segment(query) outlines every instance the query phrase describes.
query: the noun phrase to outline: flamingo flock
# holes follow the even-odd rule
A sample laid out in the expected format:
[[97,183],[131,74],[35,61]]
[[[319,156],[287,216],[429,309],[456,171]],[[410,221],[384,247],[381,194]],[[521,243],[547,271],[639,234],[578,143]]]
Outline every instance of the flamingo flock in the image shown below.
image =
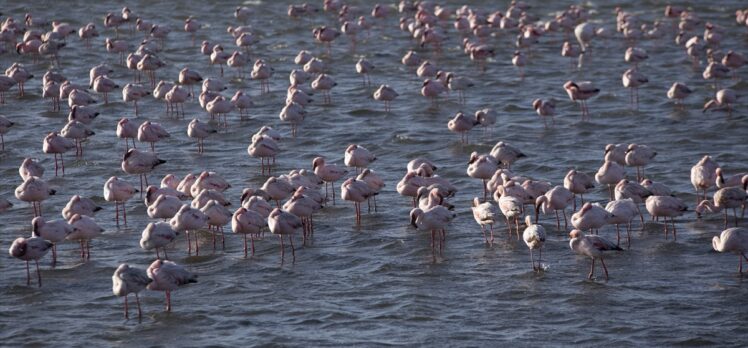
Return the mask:
[[[522,112],[539,115],[546,131],[558,131],[555,118],[567,108],[563,100],[522,88],[524,81],[534,77],[538,46],[561,40],[561,56],[570,58],[572,70],[583,71],[607,42],[618,38],[624,43],[622,81],[633,110],[640,110],[639,90],[655,88],[646,71],[657,55],[644,49],[644,42],[666,36],[658,26],[650,27],[636,14],[616,9],[616,34],[590,20],[592,12],[574,4],[554,17],[532,20],[538,14],[521,1],[513,1],[507,10],[490,13],[467,5],[452,10],[423,1],[401,1],[398,7],[376,4],[368,18],[357,7],[326,0],[322,12],[311,4],[289,5],[287,14],[297,25],[312,26],[303,19],[317,16],[329,23],[308,28],[308,40],[321,47],[301,51],[294,57],[272,57],[259,48],[264,36],[250,25],[257,8],[242,6],[225,12],[231,23],[222,36],[203,34],[206,28],[197,13],[178,23],[158,22],[135,16],[128,7],[102,15],[101,29],[93,21],[78,28],[63,22],[44,23],[28,14],[23,25],[4,15],[0,44],[14,48],[18,55],[0,78],[0,105],[23,108],[52,99],[50,113],[62,114],[61,105],[67,101],[69,118],[45,129],[40,153],[53,154],[55,178],[51,178],[51,161],[28,157],[19,166],[14,200],[0,195],[0,214],[13,216],[12,222],[31,216],[32,236],[17,236],[9,246],[9,255],[26,263],[27,285],[31,284],[30,260],[35,262],[38,287],[43,283],[39,260],[52,251],[52,267],[66,255],[57,253],[67,239],[79,242],[81,263],[91,259],[91,241],[109,237],[103,221],[114,220],[116,230],[132,227],[143,232],[131,241],[156,259],[145,270],[123,263],[112,273],[113,294],[124,299],[124,317],[129,318],[128,294],[135,294],[138,317],[142,317],[139,293],[145,289],[165,292],[167,311],[171,311],[171,291],[197,281],[197,275],[168,257],[186,239],[185,254],[198,256],[208,234],[215,254],[219,236],[222,251],[226,249],[225,225],[241,237],[244,258],[257,259],[255,242],[265,243],[265,232],[278,236],[281,264],[289,257],[296,262],[298,248],[313,248],[315,216],[324,219],[337,208],[335,185],[340,199],[352,203],[355,228],[377,220],[377,196],[395,191],[405,199],[387,204],[407,210],[412,232],[430,236],[431,259],[444,261],[447,241],[460,231],[449,226],[468,209],[452,203],[468,181],[474,195],[471,211],[488,249],[523,240],[529,250],[533,273],[547,272],[542,249],[560,247],[558,240],[568,241],[571,252],[593,259],[588,278],[593,280],[597,259],[609,279],[604,252],[621,250],[620,224],[626,228],[626,248],[632,248],[632,221],[645,230],[644,210],[653,220],[663,218],[664,239],[677,241],[675,218],[722,213],[725,230],[713,238],[713,250],[739,254],[739,274],[748,249],[748,231],[741,226],[748,197],[748,174],[721,167],[711,155],[695,154],[690,176],[697,203],[690,207],[680,198],[685,195],[645,175],[645,168],[662,165],[672,153],[640,143],[612,144],[594,150],[599,166],[582,165],[563,158],[567,172],[536,178],[521,174],[533,160],[533,154],[544,149],[520,149],[510,143],[508,134],[494,135],[495,125],[510,122],[503,108],[484,108],[445,115],[440,111],[450,102],[465,107],[472,91],[485,85],[445,63],[444,55],[463,55],[484,80],[494,77],[483,73],[501,59],[516,66],[518,79],[507,93],[522,93],[528,100]],[[327,138],[340,152],[323,155],[299,142],[308,141],[308,128],[320,126],[320,108],[336,108],[355,89],[364,90],[368,98],[385,104],[376,116],[385,119],[403,111],[395,103],[417,103],[420,95],[428,99],[429,110],[440,115],[442,142],[451,131],[459,136],[460,149],[469,149],[465,176],[456,176],[448,163],[432,163],[428,155],[414,156],[395,173],[378,159],[394,155],[364,137],[356,143]],[[701,77],[714,84],[714,93],[691,88],[676,80],[660,97],[674,100],[678,108],[688,108],[684,101],[693,94],[706,99],[702,112],[724,110],[729,118],[740,111],[741,98],[726,80],[737,79],[746,60],[739,51],[720,52],[725,27],[698,20],[697,13],[669,6],[666,15],[680,20],[675,40],[684,57],[700,70],[702,56],[709,59]],[[362,82],[349,86],[341,73],[340,46],[355,53],[378,33],[398,9],[401,16],[399,28],[415,47],[386,65],[374,64],[365,49],[344,69]],[[77,174],[85,170],[84,147],[94,139],[108,138],[108,155],[120,164],[94,184],[103,191],[101,203],[76,193]],[[576,75],[555,87],[579,107],[583,128],[601,113],[587,104],[614,93]],[[174,142],[191,143],[196,149],[181,148],[204,163],[217,153],[232,157],[233,166],[211,163],[216,168],[179,174],[162,172],[163,165],[176,160],[166,156]],[[88,86],[74,83],[86,77],[64,76],[66,56],[94,51],[105,53],[106,61],[89,69]],[[25,124],[0,115],[0,152],[12,149]],[[273,102],[277,92],[287,97],[276,105],[277,124],[257,124],[256,104]],[[240,133],[248,153],[231,154],[205,141]],[[51,195],[71,196],[59,220],[46,220],[53,208],[41,206]],[[305,152],[308,165],[280,173],[286,152]],[[220,174],[238,170],[252,157],[251,180],[230,182]],[[469,133],[477,126],[496,141],[493,147],[470,143]],[[189,52],[191,66],[171,66],[168,47]],[[387,69],[396,69],[413,80],[407,85],[379,80]],[[270,91],[284,71],[281,61],[293,62],[286,90]],[[127,212],[144,211],[150,221],[142,226],[128,226]],[[132,103],[132,111],[124,115],[110,112],[121,92],[123,104]],[[40,100],[31,92],[42,66],[52,67],[44,73]],[[514,47],[497,47],[496,35],[516,35]],[[66,169],[64,159],[75,148],[76,167]],[[497,244],[495,230],[505,223],[508,236]],[[150,105],[162,101],[167,105],[164,114],[154,114]],[[609,225],[615,225],[615,242],[601,235]],[[547,214],[555,214],[555,230],[540,219]],[[241,198],[229,195],[231,186],[243,187]],[[179,70],[177,76],[163,76],[171,67]],[[452,35],[460,36],[459,46],[449,41]],[[728,210],[736,227],[728,228]],[[698,25],[705,29],[703,36],[695,35]],[[17,87],[17,99],[7,92]],[[68,37],[78,33],[80,43]],[[183,26],[183,34],[170,28]]]

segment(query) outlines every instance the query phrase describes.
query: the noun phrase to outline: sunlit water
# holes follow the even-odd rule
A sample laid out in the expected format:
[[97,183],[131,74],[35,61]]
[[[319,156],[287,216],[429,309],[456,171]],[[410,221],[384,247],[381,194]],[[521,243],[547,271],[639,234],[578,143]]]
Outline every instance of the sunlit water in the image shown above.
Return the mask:
[[[262,185],[259,163],[245,153],[252,133],[267,123],[284,132],[275,173],[309,167],[318,154],[342,165],[343,151],[350,142],[367,146],[379,158],[371,167],[384,176],[387,186],[378,199],[379,213],[364,214],[361,227],[355,227],[353,205],[342,200],[318,214],[313,242],[296,250],[296,262],[281,263],[276,237],[258,242],[256,257],[243,259],[241,239],[229,234],[225,251],[212,252],[208,234],[203,235],[202,256],[187,257],[184,237],[168,251],[173,260],[199,275],[199,282],[173,292],[173,313],[163,312],[164,293],[142,291],[143,323],[122,318],[122,301],[111,294],[111,274],[120,262],[147,268],[154,255],[139,248],[140,233],[148,221],[144,205],[135,199],[128,202],[128,228],[116,228],[113,205],[103,201],[102,186],[114,174],[137,184],[137,177],[124,174],[119,167],[123,144],[114,136],[116,121],[123,116],[133,117],[133,106],[123,103],[118,89],[92,126],[96,133],[86,144],[83,160],[66,154],[67,176],[54,178],[52,157],[41,153],[43,135],[64,126],[67,114],[50,112],[49,103],[41,100],[41,77],[50,63],[35,64],[11,51],[0,56],[3,69],[19,59],[37,76],[27,84],[27,96],[19,100],[11,92],[0,112],[18,124],[5,136],[6,150],[0,154],[0,193],[16,205],[1,215],[0,246],[5,251],[15,237],[28,235],[32,209],[12,196],[21,181],[16,170],[24,157],[38,157],[47,170],[44,177],[59,193],[43,203],[45,218],[59,218],[59,211],[74,193],[91,197],[104,207],[95,218],[107,231],[92,242],[92,260],[81,262],[75,242],[60,244],[60,264],[52,270],[49,256],[42,260],[43,288],[25,286],[24,264],[6,255],[0,259],[0,337],[1,345],[170,345],[179,346],[280,344],[285,345],[448,345],[489,346],[503,341],[523,345],[698,345],[713,344],[739,346],[746,344],[748,278],[737,275],[736,257],[711,251],[711,238],[723,229],[719,215],[697,221],[692,211],[677,220],[678,241],[665,241],[660,224],[647,222],[642,229],[636,221],[631,249],[607,256],[610,281],[586,279],[590,261],[569,251],[567,230],[557,231],[550,215],[541,220],[549,233],[543,254],[544,272],[532,272],[525,243],[506,237],[505,225],[497,225],[497,244],[487,247],[469,210],[471,198],[481,194],[481,182],[465,176],[467,158],[472,151],[488,152],[499,139],[517,146],[529,156],[514,165],[514,172],[559,184],[570,167],[593,174],[601,164],[604,144],[637,142],[653,147],[659,154],[645,170],[646,176],[670,186],[693,209],[694,199],[688,169],[705,154],[711,154],[729,174],[745,170],[748,147],[744,101],[730,117],[721,112],[701,113],[701,105],[715,92],[712,83],[703,80],[668,34],[662,39],[641,42],[651,58],[640,66],[651,81],[641,89],[640,111],[631,111],[628,91],[622,87],[624,41],[619,38],[595,40],[592,58],[581,71],[573,70],[560,54],[562,34],[547,35],[532,51],[523,82],[510,62],[515,34],[504,32],[489,40],[498,53],[482,74],[461,51],[458,36],[451,30],[442,54],[434,59],[441,68],[470,78],[478,85],[467,93],[467,105],[458,105],[455,95],[441,99],[438,110],[419,94],[421,78],[398,62],[407,50],[420,48],[397,28],[398,14],[376,23],[369,37],[364,33],[354,53],[344,36],[333,43],[332,56],[312,40],[311,29],[317,25],[336,25],[335,16],[323,13],[300,20],[290,20],[280,2],[252,2],[256,14],[250,23],[262,40],[252,51],[252,59],[263,58],[275,68],[270,95],[260,97],[257,81],[227,78],[229,95],[241,88],[256,97],[251,120],[240,122],[236,111],[229,116],[230,128],[206,140],[206,153],[198,156],[194,142],[185,135],[189,118],[208,119],[195,100],[186,104],[187,120],[167,118],[163,102],[145,98],[140,119],[161,122],[173,136],[155,147],[167,162],[148,176],[153,183],[165,175],[214,170],[234,185],[226,193],[236,208],[242,188]],[[133,1],[127,4],[137,15],[173,28],[161,57],[169,66],[156,72],[159,79],[174,80],[185,65],[209,77],[218,75],[181,30],[184,18],[193,14],[205,25],[197,39],[236,48],[224,28],[237,24],[232,15],[236,2],[176,2]],[[427,234],[414,231],[408,224],[410,201],[394,192],[408,160],[422,155],[440,165],[439,174],[453,181],[460,191],[453,200],[458,216],[448,229],[446,250],[433,262]],[[75,37],[61,53],[62,72],[76,83],[87,84],[90,67],[109,62],[116,72],[109,76],[124,86],[132,75],[103,49],[103,38],[115,34],[103,28],[104,13],[121,9],[122,3],[61,2],[5,3],[1,12],[22,21],[24,12],[69,22],[77,28],[91,21],[103,32],[90,51]],[[297,138],[278,120],[295,54],[303,48],[322,56],[338,86],[333,89],[331,106],[321,106],[317,95]],[[695,7],[704,21],[711,20],[727,29],[722,48],[745,52],[748,32],[733,21],[740,1],[723,1]],[[462,145],[445,125],[458,110],[468,113],[488,106],[500,111],[499,123],[487,132],[471,131],[471,145]],[[614,32],[616,4],[650,22],[662,14],[665,1],[626,1],[607,4],[587,3],[593,20]],[[561,85],[568,79],[593,80],[603,91],[589,102],[592,121],[580,123],[579,108],[569,101]],[[557,100],[556,126],[546,130],[530,106],[536,97]],[[687,83],[695,92],[681,110],[666,100],[665,91],[675,80]],[[382,83],[391,84],[400,94],[389,114],[369,96]],[[353,65],[363,55],[376,65],[372,87],[363,87]],[[533,12],[544,20],[568,4],[531,1]],[[721,81],[744,96],[748,88],[744,67],[736,80]],[[606,188],[600,188],[588,198],[598,202],[607,198]],[[493,11],[507,6],[484,1],[474,5]],[[134,49],[142,34],[124,34]],[[612,226],[600,232],[614,239]],[[371,4],[361,2],[361,9],[368,14]]]

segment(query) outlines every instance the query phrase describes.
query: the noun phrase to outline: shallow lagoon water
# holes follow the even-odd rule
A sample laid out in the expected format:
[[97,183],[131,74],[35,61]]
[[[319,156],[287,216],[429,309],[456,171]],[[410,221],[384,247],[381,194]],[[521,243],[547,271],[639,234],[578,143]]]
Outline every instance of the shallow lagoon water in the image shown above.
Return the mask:
[[[323,13],[294,22],[285,15],[287,2],[248,2],[258,13],[250,23],[262,40],[251,52],[252,59],[263,58],[275,68],[270,95],[260,97],[257,81],[229,78],[228,97],[239,88],[251,93],[256,103],[251,120],[240,122],[236,111],[229,116],[230,128],[206,140],[206,154],[198,155],[193,141],[186,136],[186,125],[191,118],[208,119],[195,101],[185,104],[186,121],[167,118],[162,102],[144,98],[140,119],[161,122],[173,136],[155,146],[160,156],[168,161],[148,176],[153,183],[164,175],[213,170],[227,178],[233,186],[226,193],[236,208],[243,187],[257,187],[264,182],[258,162],[245,153],[252,133],[267,123],[284,132],[275,173],[282,174],[294,168],[311,168],[311,159],[320,154],[341,165],[346,145],[359,142],[379,157],[371,167],[384,176],[387,186],[378,199],[380,212],[363,215],[362,227],[355,227],[353,205],[341,201],[316,215],[314,242],[297,250],[295,263],[280,263],[277,238],[258,241],[256,257],[243,259],[241,239],[228,233],[226,251],[210,252],[209,235],[203,235],[204,255],[188,257],[183,236],[169,251],[171,258],[199,275],[199,282],[173,292],[173,313],[163,313],[163,293],[142,291],[143,321],[122,319],[122,301],[111,294],[111,274],[120,262],[147,268],[153,253],[142,251],[137,243],[148,219],[141,201],[128,201],[128,228],[116,228],[113,205],[103,201],[102,186],[113,174],[138,183],[118,168],[123,145],[113,134],[119,117],[134,117],[132,106],[122,102],[118,89],[92,126],[96,134],[86,144],[83,160],[66,154],[67,176],[54,178],[52,157],[41,153],[43,135],[64,125],[67,114],[50,112],[49,102],[41,102],[41,77],[49,66],[11,53],[0,55],[2,68],[21,60],[37,77],[27,83],[27,97],[10,96],[0,113],[18,123],[5,137],[6,150],[0,154],[0,193],[16,205],[1,215],[0,245],[5,251],[15,237],[29,234],[31,210],[13,197],[13,190],[21,182],[16,170],[24,157],[38,157],[46,169],[45,178],[59,193],[43,203],[45,218],[59,218],[59,211],[74,193],[91,197],[104,207],[95,218],[107,231],[92,242],[92,260],[80,262],[75,242],[59,246],[60,264],[52,270],[49,256],[41,261],[44,287],[25,287],[23,263],[7,255],[0,258],[0,341],[5,345],[185,346],[290,345],[440,345],[489,346],[503,342],[521,345],[700,345],[742,346],[746,341],[748,277],[737,275],[735,256],[711,251],[711,238],[723,229],[720,215],[696,220],[692,211],[677,220],[678,241],[665,241],[660,223],[634,224],[632,248],[606,257],[611,280],[586,280],[590,260],[573,254],[568,248],[568,230],[557,231],[551,215],[541,220],[550,234],[543,253],[545,272],[532,272],[525,243],[505,237],[505,225],[498,225],[495,246],[486,246],[468,208],[473,197],[481,194],[481,183],[464,174],[471,151],[486,152],[500,139],[518,147],[529,156],[514,165],[514,172],[559,184],[570,167],[593,174],[600,165],[605,143],[638,143],[651,145],[659,154],[645,170],[646,176],[670,186],[693,210],[694,197],[688,170],[705,154],[711,154],[727,173],[747,171],[748,147],[744,102],[730,117],[720,112],[702,114],[701,106],[715,91],[673,43],[672,36],[640,43],[652,57],[639,67],[651,81],[640,90],[640,110],[632,111],[620,78],[628,66],[623,60],[624,43],[620,38],[595,40],[592,59],[578,72],[560,54],[562,34],[546,35],[532,51],[523,82],[510,62],[515,34],[502,33],[488,41],[497,48],[497,56],[482,74],[461,51],[458,36],[451,32],[441,56],[434,58],[441,68],[470,78],[478,85],[467,93],[467,105],[458,105],[455,94],[441,99],[438,110],[419,94],[421,79],[398,62],[408,49],[419,49],[397,26],[398,14],[375,24],[368,39],[364,33],[354,53],[344,36],[334,42],[331,57],[311,37],[312,26],[336,23],[334,16]],[[173,29],[161,56],[168,65],[156,73],[159,79],[174,80],[185,65],[209,77],[218,75],[180,29],[185,17],[195,15],[205,26],[196,36],[232,50],[236,47],[224,27],[237,24],[232,15],[236,2],[184,3],[134,1],[126,4],[137,14]],[[409,200],[394,192],[409,160],[420,155],[439,164],[439,174],[453,181],[460,191],[453,200],[458,216],[449,228],[445,252],[433,263],[428,236],[408,226]],[[89,67],[109,62],[116,72],[110,76],[124,86],[133,76],[103,48],[103,38],[114,33],[103,28],[104,13],[121,9],[122,3],[71,1],[3,4],[2,12],[20,20],[26,12],[66,21],[77,27],[93,21],[103,34],[89,51],[74,37],[61,54],[62,72],[76,83],[87,84]],[[297,138],[290,137],[290,128],[278,120],[295,54],[302,48],[322,56],[338,84],[332,91],[332,106],[321,106],[317,95]],[[734,22],[738,1],[724,1],[707,6],[689,2],[704,20],[712,20],[728,29],[722,47],[745,53],[748,31]],[[594,21],[614,31],[614,6],[620,6],[650,21],[662,14],[665,3],[660,1],[586,2]],[[488,131],[472,130],[470,145],[462,145],[445,124],[459,110],[470,114],[486,106],[500,113],[498,124]],[[561,85],[568,79],[593,80],[603,92],[589,102],[591,122],[580,122],[579,110],[567,97]],[[530,106],[536,96],[557,100],[556,125],[546,130]],[[687,83],[695,92],[680,110],[666,100],[665,91],[676,80]],[[391,84],[400,94],[389,114],[369,96],[382,83]],[[353,65],[363,55],[377,66],[372,87],[363,87]],[[569,4],[529,1],[543,20]],[[742,68],[737,79],[720,82],[746,96],[746,69]],[[474,7],[504,10],[509,2],[477,1]],[[604,202],[608,190],[599,187],[588,199]],[[123,35],[135,47],[142,33]],[[606,227],[600,233],[614,238],[614,228]],[[372,4],[358,3],[367,12]]]

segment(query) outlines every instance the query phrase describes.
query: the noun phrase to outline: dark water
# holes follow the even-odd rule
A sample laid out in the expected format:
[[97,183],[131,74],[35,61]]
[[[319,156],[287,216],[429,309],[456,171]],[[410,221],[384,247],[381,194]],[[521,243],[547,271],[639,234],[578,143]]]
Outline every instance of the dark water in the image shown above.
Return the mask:
[[[140,233],[148,221],[144,205],[135,199],[128,202],[129,227],[118,229],[114,223],[114,207],[102,198],[103,183],[113,174],[137,183],[119,169],[120,143],[114,134],[118,118],[134,114],[117,92],[91,127],[98,133],[87,142],[84,160],[66,154],[67,176],[52,177],[53,160],[40,149],[45,133],[63,127],[66,115],[50,112],[49,102],[41,102],[41,77],[50,63],[36,63],[11,51],[0,56],[3,69],[19,59],[37,76],[27,84],[27,97],[10,96],[0,112],[17,123],[6,136],[6,151],[0,154],[0,194],[16,205],[1,215],[0,245],[5,251],[14,238],[28,234],[32,211],[12,196],[21,181],[16,170],[24,157],[38,157],[47,170],[45,177],[59,194],[44,202],[44,217],[55,218],[72,194],[88,195],[105,207],[95,218],[107,231],[92,242],[92,260],[80,262],[74,242],[60,245],[60,264],[52,270],[49,256],[42,261],[44,288],[25,287],[23,263],[8,256],[0,258],[0,342],[4,345],[138,346],[162,344],[183,346],[294,345],[433,345],[488,346],[507,341],[519,345],[706,345],[743,346],[748,339],[748,278],[737,275],[735,257],[711,251],[711,238],[723,229],[719,216],[697,221],[692,212],[677,220],[678,242],[664,241],[661,225],[648,222],[642,229],[637,222],[631,250],[609,255],[610,282],[585,280],[590,261],[569,251],[567,231],[556,231],[552,219],[543,221],[550,234],[543,253],[546,272],[532,273],[525,245],[499,232],[494,247],[486,247],[469,210],[471,198],[481,193],[481,183],[464,175],[470,151],[488,152],[498,140],[508,141],[529,155],[514,166],[515,173],[559,183],[571,167],[593,174],[601,164],[604,144],[635,142],[652,146],[659,154],[645,170],[647,176],[670,187],[693,209],[689,170],[704,154],[710,154],[729,173],[748,170],[745,103],[740,103],[731,118],[720,112],[702,114],[701,105],[715,92],[711,83],[703,80],[668,33],[665,38],[641,42],[651,58],[639,67],[651,81],[641,89],[639,112],[629,108],[629,92],[620,85],[625,45],[621,38],[595,39],[593,59],[580,71],[572,70],[560,55],[562,34],[545,35],[532,52],[523,82],[510,62],[515,34],[505,32],[490,40],[498,54],[483,74],[461,53],[458,36],[451,31],[437,65],[476,82],[463,107],[451,96],[434,109],[419,93],[421,79],[398,62],[405,52],[418,46],[396,27],[398,14],[379,22],[353,53],[345,36],[334,42],[332,57],[311,39],[312,26],[335,23],[335,17],[324,13],[294,21],[285,16],[287,3],[255,2],[252,25],[262,41],[252,50],[252,59],[263,58],[275,68],[270,95],[260,97],[257,81],[227,78],[229,96],[240,88],[256,97],[251,120],[240,122],[235,111],[229,116],[231,128],[206,140],[206,153],[199,156],[185,129],[190,118],[208,119],[196,102],[186,103],[187,120],[167,119],[162,102],[144,98],[140,119],[161,122],[173,136],[157,145],[158,154],[169,161],[150,175],[151,182],[170,172],[180,176],[209,169],[224,175],[234,186],[225,193],[237,207],[242,189],[263,184],[258,162],[246,154],[250,136],[263,124],[274,125],[284,133],[276,173],[311,167],[311,159],[320,154],[342,165],[343,150],[352,142],[366,146],[379,157],[372,167],[384,176],[387,186],[379,197],[380,213],[364,214],[361,227],[355,227],[352,205],[342,201],[317,215],[314,242],[297,250],[296,262],[280,264],[277,239],[259,241],[255,258],[243,259],[240,238],[229,234],[225,251],[211,253],[207,234],[203,236],[205,256],[187,257],[183,237],[169,251],[173,259],[199,275],[199,282],[173,292],[173,313],[163,313],[163,293],[141,292],[145,316],[142,322],[122,320],[122,300],[111,295],[111,274],[120,262],[146,268],[154,256],[138,247]],[[185,65],[209,77],[218,75],[181,30],[184,18],[194,14],[205,26],[197,35],[232,50],[236,47],[224,27],[234,24],[234,2],[186,3],[135,1],[126,4],[138,15],[173,28],[161,57],[169,64],[156,73],[160,79],[174,80]],[[409,201],[393,190],[410,158],[429,157],[460,190],[454,201],[458,217],[449,228],[445,253],[433,263],[427,235],[408,227]],[[124,86],[132,74],[104,49],[103,38],[114,33],[103,28],[102,16],[124,6],[120,3],[63,2],[3,3],[2,12],[21,21],[25,12],[69,22],[77,28],[92,20],[103,34],[90,51],[75,37],[61,53],[62,72],[79,85],[87,84],[90,66],[110,63],[116,72],[109,76]],[[323,57],[338,85],[332,92],[333,106],[312,105],[296,139],[278,119],[295,54],[303,48]],[[745,52],[748,32],[733,21],[739,1],[722,1],[705,5],[690,3],[702,18],[726,27],[722,48]],[[665,1],[587,2],[592,20],[614,33],[616,4],[650,22],[662,14]],[[498,124],[486,134],[473,129],[469,146],[445,128],[448,120],[459,110],[469,113],[488,106],[500,112]],[[603,92],[589,103],[593,121],[580,123],[579,109],[567,99],[561,85],[568,79],[593,80]],[[557,99],[557,118],[555,128],[546,130],[529,105],[536,97]],[[389,114],[369,96],[380,83],[390,84],[401,94]],[[665,91],[677,79],[695,90],[682,111],[666,100]],[[362,86],[353,65],[363,55],[377,66],[371,89]],[[568,4],[531,1],[533,12],[544,20]],[[743,96],[748,89],[744,67],[736,80],[721,81]],[[488,10],[505,9],[508,4],[483,1],[474,5]],[[602,187],[588,198],[603,201],[608,195]],[[142,34],[124,34],[134,48]],[[608,226],[601,233],[611,238],[613,230]],[[361,2],[360,6],[367,14],[371,4]]]

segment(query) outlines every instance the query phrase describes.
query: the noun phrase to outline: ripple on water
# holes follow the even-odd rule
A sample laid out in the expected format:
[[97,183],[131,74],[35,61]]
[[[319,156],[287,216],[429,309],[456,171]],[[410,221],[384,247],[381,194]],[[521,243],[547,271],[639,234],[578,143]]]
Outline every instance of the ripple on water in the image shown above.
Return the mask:
[[[369,38],[363,32],[355,52],[350,52],[346,36],[336,40],[329,56],[324,46],[311,42],[311,28],[316,25],[338,25],[336,16],[322,12],[313,17],[286,21],[287,2],[243,1],[260,13],[249,22],[260,39],[250,58],[267,60],[275,69],[270,94],[259,96],[258,81],[231,77],[236,72],[226,69],[227,96],[240,88],[251,95],[256,103],[249,120],[239,121],[235,113],[229,115],[229,127],[206,139],[206,154],[197,155],[194,141],[185,136],[186,119],[209,119],[194,101],[185,104],[185,120],[165,117],[163,102],[145,98],[139,105],[143,114],[133,120],[161,122],[173,136],[156,144],[156,152],[168,161],[147,177],[155,185],[166,172],[181,176],[206,170],[218,171],[234,185],[225,193],[236,209],[242,189],[264,184],[257,162],[245,154],[250,136],[262,125],[272,125],[284,134],[274,173],[283,174],[294,168],[310,168],[311,159],[319,154],[342,166],[343,151],[350,143],[362,143],[379,157],[371,167],[384,177],[387,185],[378,198],[379,212],[364,214],[361,228],[355,226],[351,203],[341,201],[315,215],[315,236],[307,246],[297,242],[296,263],[292,262],[288,246],[282,263],[277,237],[270,235],[256,242],[256,256],[244,259],[241,240],[227,232],[226,249],[212,250],[212,236],[201,231],[201,256],[187,256],[184,234],[167,250],[171,258],[199,275],[199,281],[172,293],[173,313],[164,313],[164,293],[142,291],[143,322],[122,319],[122,300],[111,295],[111,273],[121,261],[145,269],[153,260],[153,253],[141,250],[137,241],[148,220],[141,198],[128,201],[128,227],[114,225],[112,204],[103,200],[102,185],[113,174],[137,184],[137,178],[119,170],[123,144],[114,137],[114,124],[122,117],[134,118],[132,104],[121,102],[116,91],[109,104],[95,106],[101,114],[90,126],[97,134],[85,142],[85,158],[65,155],[66,177],[53,177],[54,158],[41,152],[40,139],[66,122],[68,112],[50,113],[48,101],[41,102],[41,77],[48,66],[11,52],[0,55],[0,67],[22,60],[36,77],[27,83],[27,96],[17,99],[12,90],[0,112],[18,123],[5,136],[6,150],[0,153],[0,194],[19,204],[1,215],[0,247],[27,233],[32,210],[11,198],[13,189],[20,183],[16,168],[24,157],[36,157],[47,170],[44,177],[59,193],[44,202],[44,217],[53,219],[74,193],[89,197],[104,208],[95,218],[107,231],[92,242],[92,261],[80,261],[76,242],[59,245],[60,262],[53,270],[47,257],[40,264],[44,287],[24,287],[24,264],[7,256],[0,266],[0,340],[6,345],[44,346],[56,341],[71,345],[289,346],[394,346],[435,345],[491,346],[510,341],[515,345],[740,346],[745,343],[745,281],[736,273],[735,256],[710,251],[710,238],[723,229],[720,215],[695,221],[691,212],[676,220],[678,241],[664,240],[663,224],[650,222],[634,230],[631,249],[605,257],[611,279],[605,282],[598,262],[595,280],[586,280],[591,260],[570,254],[567,230],[555,231],[553,215],[540,217],[549,234],[543,254],[544,272],[531,271],[525,244],[507,235],[504,222],[495,224],[496,244],[487,247],[469,211],[470,199],[481,194],[480,182],[465,176],[466,158],[472,152],[487,153],[499,139],[518,147],[528,155],[511,167],[516,174],[560,184],[570,167],[592,174],[600,167],[604,144],[636,142],[652,146],[659,154],[644,170],[647,176],[667,185],[692,208],[694,197],[688,169],[702,156],[710,153],[729,174],[747,171],[745,139],[747,115],[741,101],[729,117],[726,112],[700,112],[715,90],[672,43],[672,36],[638,43],[653,57],[639,66],[651,81],[640,89],[640,110],[632,110],[619,76],[625,69],[622,40],[597,38],[583,70],[574,68],[558,53],[564,38],[559,34],[546,34],[532,51],[524,82],[509,61],[516,35],[503,33],[486,40],[498,50],[483,73],[463,56],[459,35],[449,35],[439,58],[419,47],[397,28],[398,15],[375,21]],[[159,54],[168,64],[157,73],[159,79],[173,80],[185,65],[210,78],[220,71],[188,44],[189,37],[179,29],[184,18],[193,14],[204,24],[196,38],[236,49],[224,28],[234,24],[233,7],[221,2],[148,2],[129,6],[138,16],[172,26],[168,47]],[[394,192],[409,160],[416,157],[427,157],[439,166],[438,174],[451,180],[460,191],[451,200],[459,217],[448,228],[446,249],[433,261],[429,234],[407,227],[411,200]],[[19,3],[3,9],[7,16],[22,18],[26,12],[69,22],[77,28],[93,20],[102,33],[91,50],[82,51],[82,42],[72,37],[61,54],[61,72],[77,84],[87,85],[89,68],[105,61],[114,68],[109,77],[122,84],[131,81],[132,74],[103,49],[102,40],[115,34],[101,26],[99,16],[123,6],[114,2]],[[318,92],[295,139],[277,117],[282,105],[295,54],[305,48],[322,57],[336,82],[330,107],[321,105]],[[438,108],[420,94],[422,79],[398,61],[411,48],[446,71],[471,78],[477,86],[468,92],[466,105],[459,104],[453,94],[438,99]],[[725,27],[723,50],[740,49],[744,39],[732,16],[742,2],[729,0],[717,7],[692,3],[702,19]],[[471,131],[469,144],[464,144],[444,126],[459,111],[469,115],[486,106],[499,112],[495,129]],[[595,23],[614,29],[615,6],[632,9],[648,24],[663,12],[660,4],[627,1],[586,4]],[[592,120],[581,122],[579,105],[571,103],[561,85],[568,80],[593,80],[602,93],[588,102]],[[557,101],[556,125],[546,130],[530,105],[535,97]],[[695,92],[680,109],[664,99],[665,92],[675,79],[687,83]],[[400,93],[390,113],[370,96],[379,84],[389,84]],[[371,87],[364,87],[352,67],[363,56],[376,65]],[[533,2],[531,11],[546,20],[569,4]],[[726,79],[719,83],[745,96],[748,85],[743,68],[738,80]],[[608,191],[600,186],[584,198],[603,203]],[[143,38],[124,29],[121,36],[135,47]],[[492,1],[480,0],[470,5],[493,11],[499,9]],[[365,13],[372,4],[354,0],[353,5]],[[615,230],[605,227],[600,233],[611,238]]]

